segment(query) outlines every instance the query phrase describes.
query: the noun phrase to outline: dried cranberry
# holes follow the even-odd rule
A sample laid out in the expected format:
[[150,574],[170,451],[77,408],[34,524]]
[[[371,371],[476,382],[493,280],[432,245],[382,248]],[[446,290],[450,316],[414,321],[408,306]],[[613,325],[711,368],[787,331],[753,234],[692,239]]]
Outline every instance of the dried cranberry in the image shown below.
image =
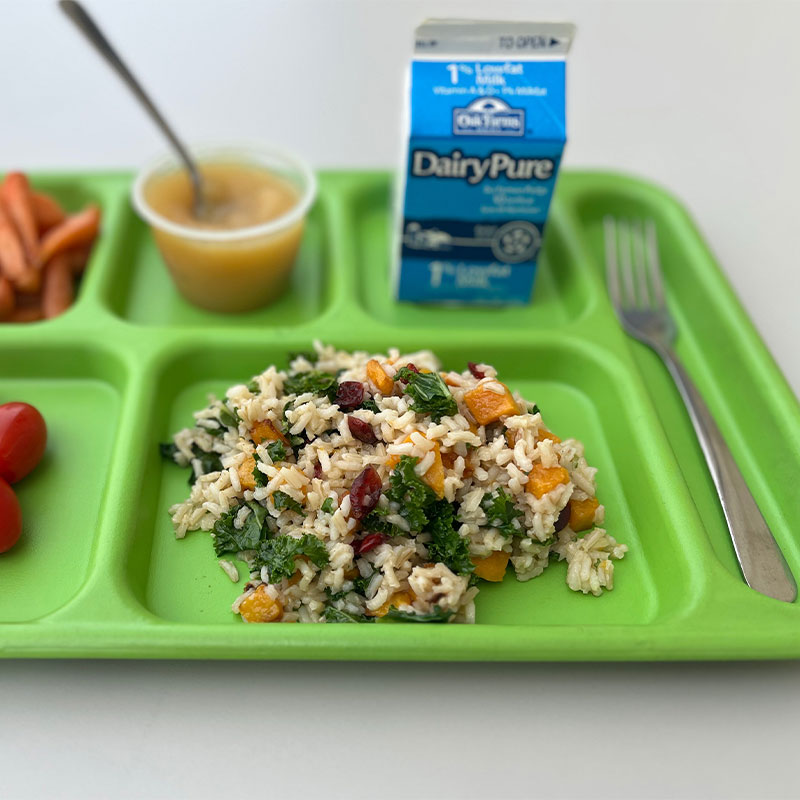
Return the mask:
[[323,473],[321,464],[318,460],[314,466],[314,477],[318,479],[322,477]]
[[357,407],[362,403],[364,396],[364,387],[362,383],[358,381],[344,381],[338,384],[337,390],[335,398],[335,403],[343,409],[353,409]]
[[481,370],[478,369],[476,363],[472,362],[468,362],[468,366],[469,370],[474,377],[479,380],[485,378],[485,373]]
[[347,416],[348,426],[352,435],[361,442],[368,444],[376,444],[378,440],[371,425],[353,416]]
[[570,504],[568,501],[560,513],[554,525],[554,531],[558,532],[567,526],[570,516]]
[[350,516],[359,520],[363,518],[377,506],[381,493],[382,483],[379,475],[373,466],[368,466],[356,477],[352,484],[349,492],[351,504]]
[[360,555],[370,551],[379,545],[386,541],[386,535],[381,533],[370,533],[362,539],[353,543],[353,548],[356,555]]

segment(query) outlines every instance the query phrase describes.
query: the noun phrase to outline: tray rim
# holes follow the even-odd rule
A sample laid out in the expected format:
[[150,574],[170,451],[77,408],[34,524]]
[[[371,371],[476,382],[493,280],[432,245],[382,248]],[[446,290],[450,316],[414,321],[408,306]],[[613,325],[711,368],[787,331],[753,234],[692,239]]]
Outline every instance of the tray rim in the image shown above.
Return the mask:
[[[634,653],[628,652],[629,644],[608,642],[609,634],[618,630],[629,635],[636,625],[564,626],[581,628],[582,646],[576,649],[559,634],[543,637],[551,643],[541,651],[542,641],[527,642],[530,626],[492,625],[491,629],[514,633],[511,637],[498,633],[496,642],[489,647],[472,643],[463,651],[471,635],[445,633],[445,641],[426,641],[439,629],[420,625],[429,632],[416,631],[407,653],[399,653],[382,625],[367,640],[361,626],[336,627],[338,642],[317,645],[304,641],[314,633],[248,636],[243,645],[236,641],[244,635],[235,633],[221,637],[222,626],[171,623],[153,615],[154,627],[143,632],[124,623],[104,624],[71,621],[73,602],[31,623],[0,623],[0,657],[177,657],[169,642],[182,642],[184,633],[195,634],[201,645],[185,642],[178,658],[319,658],[376,660],[596,660],[708,659],[711,640],[720,649],[710,658],[800,657],[800,639],[778,642],[770,625],[765,625],[755,638],[764,650],[755,653],[754,648],[708,630],[695,634],[679,627],[675,630],[672,621],[651,623],[645,626],[654,635],[633,636]],[[564,170],[559,186],[568,189],[573,180],[596,180],[599,186],[610,180],[667,203],[705,253],[709,278],[741,328],[742,336],[771,385],[780,389],[779,396],[773,395],[800,434],[800,405],[687,210],[669,193],[653,183],[627,174],[604,170]],[[26,330],[4,330],[0,325],[0,342],[46,347],[52,338],[78,343],[85,329],[75,316],[42,324],[32,337]],[[110,181],[125,181],[130,173],[116,170],[95,172],[60,171],[55,173],[31,173],[35,181],[103,178]],[[353,178],[384,180],[392,173],[385,170],[340,170],[319,173],[335,185]],[[334,290],[326,311],[291,329],[290,338],[308,338],[308,332],[338,308],[343,292]],[[106,312],[108,325],[130,333],[131,326],[141,333],[145,327],[120,318],[103,306],[97,293],[95,311]],[[165,330],[184,333],[172,349],[179,351],[194,329],[147,326],[154,337]],[[738,583],[730,586],[729,594],[737,596],[737,605],[753,593]],[[114,341],[102,346],[122,358],[125,347]],[[253,328],[227,329],[226,337],[246,336]],[[381,336],[400,335],[402,328],[384,324]],[[508,331],[499,331],[490,335],[495,344],[501,344]],[[289,626],[294,629],[321,631],[329,626]],[[413,337],[423,337],[429,328],[421,326],[413,330]],[[116,634],[135,633],[136,645]],[[79,607],[84,585],[73,599]],[[88,645],[84,637],[89,630],[95,641]],[[453,628],[472,630],[471,626],[444,626],[447,631]],[[547,626],[549,635],[562,626]],[[168,358],[165,347],[158,358]],[[759,596],[759,601],[777,603]],[[333,633],[322,633],[323,641]]]

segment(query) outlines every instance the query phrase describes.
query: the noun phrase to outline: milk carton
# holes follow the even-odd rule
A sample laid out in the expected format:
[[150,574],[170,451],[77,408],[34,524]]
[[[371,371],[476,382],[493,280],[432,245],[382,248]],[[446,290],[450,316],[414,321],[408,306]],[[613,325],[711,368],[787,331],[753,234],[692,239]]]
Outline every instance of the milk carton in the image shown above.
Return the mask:
[[399,221],[395,257],[395,287],[398,300],[490,304],[522,304],[530,299],[548,211],[565,142],[565,58],[575,29],[570,24],[485,22],[453,20],[429,20],[417,29],[415,49],[408,80],[408,143],[399,202]]

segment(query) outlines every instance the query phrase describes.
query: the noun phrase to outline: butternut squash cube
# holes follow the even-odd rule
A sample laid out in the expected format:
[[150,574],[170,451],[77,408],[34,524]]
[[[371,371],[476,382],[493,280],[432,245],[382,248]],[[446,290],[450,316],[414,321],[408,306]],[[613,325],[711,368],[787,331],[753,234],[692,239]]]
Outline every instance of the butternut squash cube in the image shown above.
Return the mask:
[[[434,442],[434,462],[422,476],[422,480],[425,481],[441,500],[444,495],[444,467],[439,442]],[[400,455],[391,455],[386,462],[390,470],[394,468],[400,461]],[[413,441],[410,434],[402,440],[402,443],[408,443]]]
[[557,435],[546,429],[540,428],[537,434],[537,441],[545,439],[551,440],[556,443],[560,443],[562,440]]
[[595,513],[599,505],[599,500],[595,497],[580,500],[570,499],[569,525],[572,530],[576,532],[583,531],[591,528],[594,523]]
[[280,441],[289,447],[289,441],[285,435],[269,420],[263,420],[256,423],[251,430],[251,438],[257,446],[264,441]]
[[508,388],[503,385],[505,390],[503,394],[499,394],[489,389],[485,385],[481,385],[463,395],[465,402],[471,414],[480,425],[486,425],[508,415],[518,414],[518,408]]
[[383,605],[373,611],[368,610],[365,612],[367,616],[381,617],[385,616],[392,607],[397,608],[402,605],[411,605],[416,598],[414,592],[409,589],[397,592],[389,597]]
[[544,467],[540,462],[534,464],[525,489],[539,499],[554,489],[559,485],[569,483],[569,474],[567,470],[561,466],[551,467]]
[[283,608],[279,599],[273,598],[266,592],[266,588],[262,583],[253,593],[243,600],[239,607],[239,613],[248,623],[262,623],[279,621],[283,614]]
[[393,379],[386,373],[377,360],[371,358],[366,365],[367,377],[375,386],[382,395],[387,396],[393,394],[394,384]]
[[255,490],[255,478],[253,473],[256,466],[255,458],[251,455],[247,455],[239,466],[237,470],[240,482],[243,490]]
[[472,562],[475,566],[474,572],[478,577],[491,582],[499,582],[503,580],[510,557],[509,553],[502,551],[495,551],[488,556],[480,559],[472,558]]

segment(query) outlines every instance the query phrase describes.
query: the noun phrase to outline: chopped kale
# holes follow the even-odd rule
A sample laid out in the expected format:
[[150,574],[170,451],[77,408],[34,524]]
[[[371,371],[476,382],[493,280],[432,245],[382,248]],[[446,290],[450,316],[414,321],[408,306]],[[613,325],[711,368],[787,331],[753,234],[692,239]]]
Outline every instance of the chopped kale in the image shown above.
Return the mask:
[[346,597],[349,592],[344,590],[333,592],[330,587],[325,587],[324,591],[326,595],[330,601],[337,601],[342,600]]
[[438,606],[434,606],[433,610],[426,614],[419,614],[411,612],[404,612],[392,607],[389,610],[387,616],[392,619],[413,622],[419,622],[442,623],[446,622],[456,613],[452,610],[445,610]]
[[430,522],[426,530],[432,534],[432,540],[428,546],[429,556],[432,561],[443,563],[454,572],[458,574],[469,574],[475,569],[469,555],[468,541],[460,535],[454,526],[455,514],[453,506],[445,500],[437,500],[426,512]]
[[268,477],[258,468],[258,463],[261,463],[257,456],[255,459],[256,463],[252,472],[254,479],[255,485],[259,487],[267,486],[268,481]]
[[534,415],[541,412],[537,404],[533,404],[528,406],[528,413]]
[[412,531],[418,532],[424,530],[428,520],[424,509],[436,499],[434,491],[422,480],[416,474],[414,468],[418,459],[403,455],[400,459],[390,476],[390,487],[385,493],[387,498],[391,501],[397,502],[400,506],[400,514],[407,520]]
[[170,461],[175,462],[175,455],[179,452],[177,446],[173,443],[159,443],[159,451],[162,458]]
[[246,388],[253,394],[260,394],[260,387],[258,381],[254,379],[250,381],[250,382],[246,384]]
[[279,490],[272,494],[272,497],[275,508],[279,511],[285,509],[295,511],[305,516],[305,513],[300,503],[284,492]]
[[287,377],[284,383],[284,391],[288,394],[301,394],[309,392],[316,395],[328,397],[333,403],[338,385],[336,376],[324,371],[313,370],[304,372],[298,372]]
[[294,406],[291,401],[284,404],[282,411],[281,431],[288,440],[293,451],[304,446],[307,442],[303,436],[294,435],[290,433],[291,424],[289,422],[286,415],[288,410]]
[[508,537],[522,534],[522,528],[514,525],[514,520],[522,516],[522,512],[514,506],[512,497],[501,488],[494,493],[490,492],[485,494],[481,502],[481,507],[486,514],[488,524],[500,531],[503,535]]
[[430,414],[435,422],[439,422],[442,416],[453,416],[458,413],[457,404],[448,387],[437,371],[425,373],[417,372],[403,366],[395,375],[395,380],[407,381],[404,391],[413,398],[411,409],[420,414]]
[[299,555],[304,555],[318,567],[322,568],[328,564],[329,560],[328,553],[323,543],[317,538],[311,534],[306,534],[299,538],[287,535],[278,536],[261,542],[255,558],[255,566],[260,567],[267,567],[270,583],[277,583],[283,578],[290,578],[295,573],[295,560]]
[[[193,459],[199,459],[201,474],[205,474],[222,470],[220,455],[214,452],[208,452],[201,449],[197,444],[192,444]],[[188,480],[189,486],[193,486],[197,479],[193,466]]]
[[321,506],[321,511],[330,514],[334,513],[334,509],[333,500],[331,497],[327,497]]
[[235,408],[233,410],[229,409],[227,405],[223,404],[220,409],[219,414],[219,420],[225,427],[232,428],[238,428],[238,426],[240,419],[238,412]]
[[362,615],[353,615],[330,606],[326,608],[323,616],[328,623],[368,623],[375,622],[375,618]]
[[388,509],[380,508],[376,508],[361,520],[361,529],[369,531],[383,533],[391,537],[405,535],[406,531],[384,519],[387,514],[390,513]]
[[360,408],[371,411],[375,413],[379,413],[379,410],[377,404],[373,398],[366,398],[361,402]]
[[262,540],[265,540],[269,532],[266,509],[254,500],[246,504],[251,510],[241,529],[235,529],[234,522],[242,506],[236,506],[218,520],[214,526],[214,546],[217,556],[230,552],[256,549]]
[[202,420],[207,423],[213,423],[213,425],[198,425],[199,428],[212,436],[217,437],[226,433],[227,429],[219,420],[212,418]]
[[280,440],[274,440],[267,445],[266,450],[273,463],[277,463],[286,460],[287,455],[286,450],[283,444]]
[[353,590],[362,596],[366,594],[367,587],[375,574],[375,570],[367,576],[359,576],[353,580]]

